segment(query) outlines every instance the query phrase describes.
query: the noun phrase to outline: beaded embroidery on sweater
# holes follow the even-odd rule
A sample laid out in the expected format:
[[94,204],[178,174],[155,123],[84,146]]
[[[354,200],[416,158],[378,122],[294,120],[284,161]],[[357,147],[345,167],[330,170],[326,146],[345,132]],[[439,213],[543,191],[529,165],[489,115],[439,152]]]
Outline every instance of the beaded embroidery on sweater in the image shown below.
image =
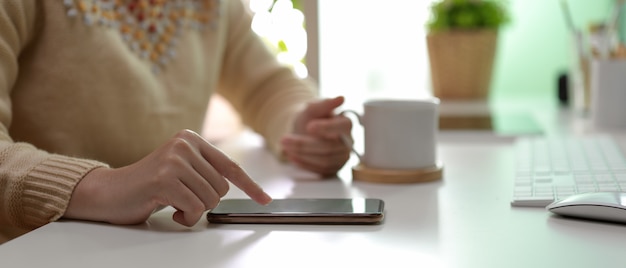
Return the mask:
[[180,36],[185,29],[202,30],[208,27],[216,27],[217,19],[219,12],[220,0],[63,0],[69,17],[75,19],[82,19],[85,25],[108,27],[119,31],[123,39],[132,51],[142,58],[148,60],[152,65],[153,71],[157,72],[166,66],[168,62],[176,58],[176,46]]

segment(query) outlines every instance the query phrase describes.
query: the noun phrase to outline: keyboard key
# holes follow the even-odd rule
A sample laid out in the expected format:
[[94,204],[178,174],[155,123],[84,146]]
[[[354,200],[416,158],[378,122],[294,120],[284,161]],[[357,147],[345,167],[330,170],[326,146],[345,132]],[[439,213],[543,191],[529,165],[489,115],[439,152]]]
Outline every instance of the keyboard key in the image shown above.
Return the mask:
[[545,207],[553,202],[554,202],[554,198],[546,197],[519,197],[521,198],[514,197],[512,202],[511,203],[512,206],[527,207]]
[[543,177],[539,178],[535,178],[534,181],[535,184],[552,184],[553,180],[552,178],[548,177]]
[[620,189],[618,185],[613,184],[611,185],[598,185],[598,191],[619,191]]
[[597,187],[594,185],[578,185],[577,188],[577,193],[595,192],[597,191]]

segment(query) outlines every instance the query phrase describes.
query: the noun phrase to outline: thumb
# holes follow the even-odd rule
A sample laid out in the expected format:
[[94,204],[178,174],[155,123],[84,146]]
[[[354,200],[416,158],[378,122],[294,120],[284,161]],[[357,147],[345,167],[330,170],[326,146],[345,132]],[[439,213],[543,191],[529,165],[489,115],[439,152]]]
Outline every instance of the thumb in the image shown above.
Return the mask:
[[314,118],[327,117],[332,114],[335,109],[340,106],[344,103],[344,97],[343,96],[327,99],[311,103],[307,106],[306,111],[306,116],[309,118]]

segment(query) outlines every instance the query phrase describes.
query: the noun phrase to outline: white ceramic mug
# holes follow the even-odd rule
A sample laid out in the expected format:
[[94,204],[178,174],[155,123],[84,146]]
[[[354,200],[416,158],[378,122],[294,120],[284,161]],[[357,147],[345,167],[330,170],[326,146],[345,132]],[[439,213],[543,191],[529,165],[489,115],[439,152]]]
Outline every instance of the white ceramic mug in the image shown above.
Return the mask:
[[[370,168],[381,169],[399,169],[406,170],[419,169],[433,166],[437,163],[436,146],[436,137],[438,130],[438,110],[439,102],[437,98],[419,100],[371,100],[364,103],[364,110],[363,115],[351,110],[342,111],[342,114],[350,113],[357,117],[364,130],[364,151],[361,155],[352,147],[354,152],[359,156],[362,164]],[[343,138],[345,142],[352,146],[351,142]]]

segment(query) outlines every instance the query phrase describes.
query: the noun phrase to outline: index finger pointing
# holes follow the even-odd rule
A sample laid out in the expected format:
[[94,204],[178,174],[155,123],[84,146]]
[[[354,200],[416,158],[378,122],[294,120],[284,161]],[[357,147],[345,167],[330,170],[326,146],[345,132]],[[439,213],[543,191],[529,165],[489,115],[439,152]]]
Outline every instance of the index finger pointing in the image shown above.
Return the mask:
[[212,154],[211,162],[218,172],[219,172],[227,179],[243,191],[254,200],[259,203],[264,205],[270,203],[273,199],[245,172],[240,165],[225,155],[220,150],[215,150]]
[[243,191],[255,201],[264,205],[270,203],[272,199],[243,169],[240,165],[222,152],[222,151],[215,147],[195,132],[191,132],[195,135],[200,152],[203,158],[208,162],[223,176]]

